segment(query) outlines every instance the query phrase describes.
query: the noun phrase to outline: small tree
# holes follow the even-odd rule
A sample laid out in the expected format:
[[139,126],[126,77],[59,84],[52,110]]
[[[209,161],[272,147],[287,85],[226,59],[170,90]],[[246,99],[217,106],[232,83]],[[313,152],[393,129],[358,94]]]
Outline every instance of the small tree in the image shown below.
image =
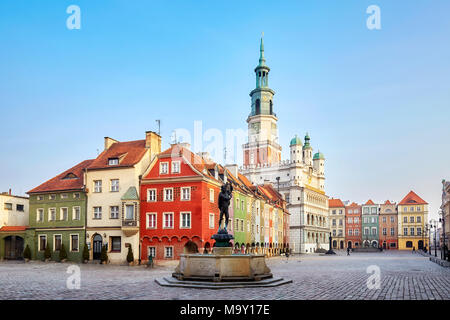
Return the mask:
[[108,261],[108,257],[107,252],[106,245],[104,245],[102,246],[101,255],[101,262],[106,262]]
[[89,259],[89,252],[87,244],[85,242],[83,250],[83,261],[88,261]]
[[134,257],[133,252],[131,246],[131,245],[128,247],[127,262],[130,263],[134,261]]
[[24,259],[26,259],[30,260],[31,258],[31,251],[28,244],[27,244],[25,249],[23,253]]
[[45,249],[44,256],[45,259],[51,259],[51,253],[49,245],[47,244]]
[[62,244],[59,252],[59,257],[60,261],[66,260],[68,256],[67,257],[67,252],[66,252],[64,244]]

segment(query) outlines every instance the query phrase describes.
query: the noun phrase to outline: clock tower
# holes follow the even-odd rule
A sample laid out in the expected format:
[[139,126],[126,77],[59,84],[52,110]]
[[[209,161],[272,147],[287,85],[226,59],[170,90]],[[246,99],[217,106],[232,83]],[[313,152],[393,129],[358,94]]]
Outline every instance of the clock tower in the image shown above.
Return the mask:
[[265,64],[263,38],[261,38],[259,65],[255,68],[256,82],[256,88],[250,92],[251,102],[251,111],[247,119],[248,127],[248,143],[243,146],[244,161],[244,166],[261,165],[270,165],[281,161],[281,147],[278,143],[278,134],[277,121],[278,119],[273,111],[273,97],[275,93],[268,85],[268,76],[271,69]]

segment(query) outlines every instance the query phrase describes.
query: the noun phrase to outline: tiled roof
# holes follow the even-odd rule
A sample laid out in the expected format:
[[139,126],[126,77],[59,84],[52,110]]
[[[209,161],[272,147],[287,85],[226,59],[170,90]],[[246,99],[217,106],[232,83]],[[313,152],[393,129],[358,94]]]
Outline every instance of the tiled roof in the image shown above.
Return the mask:
[[371,200],[370,199],[364,204],[367,205],[375,205],[375,203]]
[[83,170],[91,164],[94,160],[86,160],[67,170],[53,178],[43,183],[37,187],[27,192],[28,193],[37,193],[57,191],[71,190],[75,190],[82,189],[84,185],[84,177]]
[[348,207],[358,207],[360,206],[356,203],[355,202],[351,203]]
[[[88,170],[95,169],[111,168],[122,167],[128,167],[133,166],[141,160],[145,153],[147,149],[145,147],[145,140],[137,140],[135,141],[121,142],[117,142],[113,143],[110,147],[102,152],[93,162],[88,168]],[[119,165],[109,165],[107,161],[111,158],[119,158]]]
[[339,199],[329,199],[328,202],[329,208],[344,207],[345,207],[344,203]]
[[217,181],[214,176],[209,172],[208,167],[213,169],[215,164],[208,160],[207,162],[200,156],[192,152],[188,149],[179,144],[174,144],[168,149],[160,153],[158,157],[170,156],[173,157],[184,157],[196,170],[200,172],[207,177]]
[[399,205],[419,204],[428,204],[428,203],[419,197],[415,192],[411,191],[400,201]]
[[4,226],[0,228],[0,232],[12,232],[25,231],[27,227],[25,226]]
[[394,203],[392,203],[388,200],[386,200],[384,204],[387,205],[391,205]]

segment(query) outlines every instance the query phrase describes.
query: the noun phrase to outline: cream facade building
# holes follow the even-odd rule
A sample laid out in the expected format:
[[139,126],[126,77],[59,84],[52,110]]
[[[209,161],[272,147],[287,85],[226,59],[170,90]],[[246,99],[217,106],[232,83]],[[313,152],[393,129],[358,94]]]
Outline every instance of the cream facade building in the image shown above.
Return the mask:
[[345,204],[339,199],[329,199],[328,203],[329,207],[329,216],[330,226],[332,238],[332,249],[345,249]]
[[325,173],[324,169],[325,159],[322,153],[318,152],[314,154],[309,135],[305,136],[304,145],[299,137],[295,135],[290,144],[290,160],[281,160],[281,147],[278,141],[277,117],[274,111],[273,97],[275,93],[268,85],[268,77],[270,68],[265,64],[263,39],[261,40],[259,65],[255,68],[256,80],[256,88],[250,92],[252,105],[250,114],[247,120],[248,126],[248,143],[243,145],[244,162],[241,171],[253,184],[258,185],[270,182],[285,198],[290,216],[289,226],[290,230],[289,238],[291,250],[295,253],[309,253],[319,249],[329,249],[328,197],[325,193]]
[[139,258],[140,251],[139,227],[140,201],[139,192],[141,175],[145,172],[152,160],[161,150],[161,137],[153,132],[147,132],[145,140],[122,142],[117,141],[108,137],[105,138],[105,149],[86,170],[86,183],[88,200],[87,207],[87,217],[86,240],[90,249],[91,259],[100,259],[102,246],[106,245],[109,262],[114,263],[125,263],[130,245],[136,262]]
[[4,226],[29,226],[29,198],[20,196],[12,195],[10,191],[8,192],[4,192],[0,194],[0,228]]

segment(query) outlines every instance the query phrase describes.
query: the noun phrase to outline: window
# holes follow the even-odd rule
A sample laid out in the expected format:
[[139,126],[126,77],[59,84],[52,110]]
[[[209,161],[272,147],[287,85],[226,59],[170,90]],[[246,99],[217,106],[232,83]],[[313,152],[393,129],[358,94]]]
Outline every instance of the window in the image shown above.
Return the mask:
[[74,193],[73,196],[73,198],[78,199],[80,198],[80,193]]
[[343,235],[343,231],[341,230],[342,229],[338,230],[338,236],[342,236]]
[[60,251],[61,249],[62,239],[62,235],[54,235],[54,246],[53,251]]
[[148,189],[147,192],[147,202],[155,202],[156,200],[156,189]]
[[336,210],[332,210],[332,214],[335,215],[336,214]]
[[336,221],[334,218],[332,221],[332,226],[336,226]]
[[189,187],[182,187],[181,190],[181,200],[184,201],[189,201],[191,197],[191,188]]
[[240,231],[243,232],[244,232],[244,220],[241,219],[241,226]]
[[408,228],[404,228],[403,233],[404,236],[407,236],[408,234]]
[[359,229],[355,229],[354,232],[355,236],[359,236]]
[[390,217],[390,222],[393,223],[394,223],[395,220],[393,216]]
[[171,247],[165,247],[165,258],[172,258],[173,256],[173,247],[169,246]]
[[74,252],[78,252],[79,250],[79,237],[76,233],[76,235],[71,235],[71,246],[70,251]]
[[354,212],[355,214],[360,212],[359,211],[358,209],[354,209]]
[[383,235],[387,235],[387,229],[385,228],[384,227],[382,231]]
[[119,192],[119,179],[111,179],[111,186],[110,191],[113,192]]
[[147,229],[153,229],[157,228],[157,217],[156,213],[147,213]]
[[410,218],[410,223],[414,223],[414,218],[412,215]]
[[372,230],[372,233],[370,234],[375,235],[377,234],[377,228],[372,228],[371,232]]
[[357,224],[359,223],[359,217],[355,217],[354,219],[354,223]]
[[44,219],[44,209],[37,209],[37,214],[36,216],[37,222],[42,222]]
[[377,208],[376,207],[372,207],[371,209],[371,213],[373,214],[377,213]]
[[67,199],[68,198],[68,194],[66,193],[62,194],[61,195],[61,199]]
[[102,207],[93,207],[94,212],[94,216],[93,219],[101,219],[102,215]]
[[421,218],[422,217],[418,216],[417,215],[416,220],[417,223],[421,223]]
[[17,204],[16,206],[16,210],[20,212],[24,212],[24,205],[20,204]]
[[160,165],[160,174],[168,174],[168,162],[161,162]]
[[239,229],[239,219],[235,219],[235,230],[238,231]]
[[172,161],[172,162],[171,165],[172,163],[171,173],[180,173],[180,161]]
[[12,203],[5,203],[4,205],[4,209],[7,210],[12,210]]
[[180,215],[180,228],[191,228],[191,213],[189,212],[181,212]]
[[407,217],[404,217],[403,221],[405,222],[403,223],[407,223],[408,221]]
[[418,236],[422,235],[421,228],[419,228],[421,227],[417,228],[417,234]]
[[390,245],[391,248],[395,248],[396,247],[396,243],[395,242],[391,242]]
[[46,235],[40,235],[39,238],[39,251],[45,251],[45,250],[47,243],[46,239],[47,239]]
[[60,211],[60,220],[63,221],[67,221],[68,219],[68,208],[61,208]]
[[126,212],[125,219],[128,220],[134,220],[134,205],[127,205],[125,206]]
[[95,193],[99,193],[102,192],[102,181],[100,180],[95,180],[94,183],[94,191]]
[[49,208],[49,213],[48,220],[51,221],[55,221],[56,219],[56,208]]
[[80,208],[78,205],[77,207],[73,207],[73,211],[72,220],[80,220]]
[[210,202],[214,203],[214,189],[210,188],[209,190],[210,196]]
[[52,194],[54,195],[49,195],[49,200],[55,200],[56,199],[56,195]]
[[413,236],[414,236],[414,228],[410,228],[410,235]]
[[351,229],[348,230],[348,235],[351,236],[353,235],[353,230]]
[[42,201],[44,198],[44,196],[39,195],[38,197],[37,195],[37,200],[40,201]]
[[367,208],[364,208],[364,214],[368,214],[369,212],[369,208],[365,207]]
[[120,252],[121,250],[121,237],[119,236],[114,236],[116,237],[111,237],[111,252]]
[[351,210],[350,208],[348,211],[349,214],[352,214],[353,212],[352,208]]
[[108,165],[118,165],[119,163],[119,159],[117,158],[109,158],[108,161]]
[[395,229],[393,228],[390,229],[390,234],[391,236],[395,235]]
[[351,224],[353,223],[353,218],[349,217],[348,219],[348,223]]
[[119,217],[119,206],[110,206],[110,219],[118,219]]
[[407,212],[407,207],[404,207],[403,210],[405,212]]
[[341,219],[339,219],[339,226],[343,226],[343,220]]
[[164,201],[173,201],[173,188],[164,188]]
[[212,213],[210,213],[209,216],[209,227],[210,229],[214,229],[215,223],[215,215]]
[[163,228],[173,228],[173,213],[164,213],[164,223]]
[[147,257],[150,257],[155,258],[156,256],[156,247],[148,247],[147,252]]
[[340,216],[341,214],[342,216],[343,211],[341,208],[339,211]]
[[332,233],[334,237],[335,235],[336,237],[336,230],[334,229]]
[[364,235],[369,235],[369,228],[364,228]]
[[413,212],[414,211],[414,207],[410,207],[410,211]]
[[416,211],[421,211],[421,207],[419,206],[417,206],[416,209]]
[[383,217],[382,219],[383,223],[386,223],[387,220],[386,217]]

